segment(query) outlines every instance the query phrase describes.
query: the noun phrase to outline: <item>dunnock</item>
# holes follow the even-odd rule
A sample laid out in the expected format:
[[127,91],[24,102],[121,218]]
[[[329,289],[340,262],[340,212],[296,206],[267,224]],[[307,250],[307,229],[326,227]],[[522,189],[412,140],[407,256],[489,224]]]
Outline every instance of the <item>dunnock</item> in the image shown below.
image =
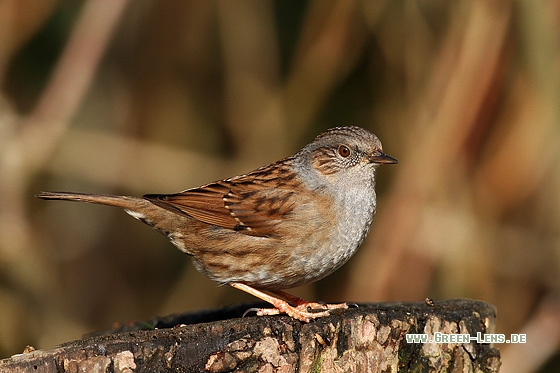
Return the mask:
[[120,207],[131,215],[166,235],[177,248],[191,256],[197,269],[213,280],[247,292],[273,305],[273,309],[256,309],[258,315],[285,314],[305,322],[328,315],[331,308],[347,308],[346,304],[325,304],[311,303],[281,291],[319,280],[336,270],[352,256],[367,235],[376,210],[375,171],[378,165],[398,163],[395,159],[383,153],[381,143],[375,135],[362,128],[352,126],[333,128],[319,135],[295,155],[245,174],[174,194],[148,194],[142,198],[93,194],[42,192],[35,196],[39,198],[79,201]]

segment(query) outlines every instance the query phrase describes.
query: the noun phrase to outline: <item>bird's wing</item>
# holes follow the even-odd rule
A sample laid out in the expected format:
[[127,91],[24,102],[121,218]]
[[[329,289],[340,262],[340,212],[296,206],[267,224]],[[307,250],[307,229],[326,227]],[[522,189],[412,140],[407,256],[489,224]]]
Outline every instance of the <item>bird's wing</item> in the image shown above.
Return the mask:
[[248,174],[216,182],[175,194],[157,195],[147,195],[143,197],[161,207],[179,213],[183,213],[203,222],[255,236],[270,237],[276,235],[277,227],[295,207],[297,189],[300,185],[290,167],[284,163],[276,163],[256,170]]

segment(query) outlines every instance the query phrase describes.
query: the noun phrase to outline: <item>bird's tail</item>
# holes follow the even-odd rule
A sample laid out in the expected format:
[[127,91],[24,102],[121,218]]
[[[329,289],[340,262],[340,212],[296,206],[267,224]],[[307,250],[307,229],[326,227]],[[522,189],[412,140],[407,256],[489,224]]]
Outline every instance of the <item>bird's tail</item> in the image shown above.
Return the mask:
[[96,194],[79,193],[69,192],[40,192],[34,197],[47,200],[63,200],[83,202],[106,205],[123,208],[123,209],[135,211],[149,202],[141,198],[134,197]]

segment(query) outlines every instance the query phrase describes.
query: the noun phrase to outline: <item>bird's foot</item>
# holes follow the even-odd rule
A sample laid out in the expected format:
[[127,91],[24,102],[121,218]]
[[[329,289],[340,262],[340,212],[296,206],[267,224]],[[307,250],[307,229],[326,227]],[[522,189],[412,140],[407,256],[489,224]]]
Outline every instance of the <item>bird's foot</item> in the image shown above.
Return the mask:
[[[275,308],[251,308],[244,313],[255,312],[259,316],[285,314],[300,321],[309,322],[314,319],[330,315],[330,310],[337,309],[348,309],[347,303],[335,304],[324,304],[313,302],[308,302],[300,298],[281,291],[273,291],[271,292],[283,298],[282,299],[261,291],[245,284],[235,282],[228,285],[243,291],[244,291],[273,305]],[[289,301],[295,305],[293,306],[287,301]]]

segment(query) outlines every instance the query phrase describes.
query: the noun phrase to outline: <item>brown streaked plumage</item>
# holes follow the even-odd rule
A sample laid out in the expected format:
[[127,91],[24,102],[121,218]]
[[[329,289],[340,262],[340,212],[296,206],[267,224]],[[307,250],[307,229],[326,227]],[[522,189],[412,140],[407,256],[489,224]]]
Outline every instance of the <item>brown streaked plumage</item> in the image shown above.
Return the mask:
[[302,321],[324,316],[333,308],[345,308],[346,304],[334,305],[322,305],[307,302],[286,293],[282,290],[314,282],[333,272],[350,258],[366,236],[375,213],[375,170],[378,164],[398,162],[382,152],[381,144],[375,135],[359,127],[337,127],[323,133],[293,156],[255,170],[250,173],[215,182],[178,193],[161,195],[149,194],[142,198],[91,194],[40,192],[37,198],[79,201],[113,206],[123,208],[130,214],[168,236],[174,245],[192,257],[196,267],[210,278],[252,294],[272,304],[276,308],[256,310],[258,315],[285,313]]

